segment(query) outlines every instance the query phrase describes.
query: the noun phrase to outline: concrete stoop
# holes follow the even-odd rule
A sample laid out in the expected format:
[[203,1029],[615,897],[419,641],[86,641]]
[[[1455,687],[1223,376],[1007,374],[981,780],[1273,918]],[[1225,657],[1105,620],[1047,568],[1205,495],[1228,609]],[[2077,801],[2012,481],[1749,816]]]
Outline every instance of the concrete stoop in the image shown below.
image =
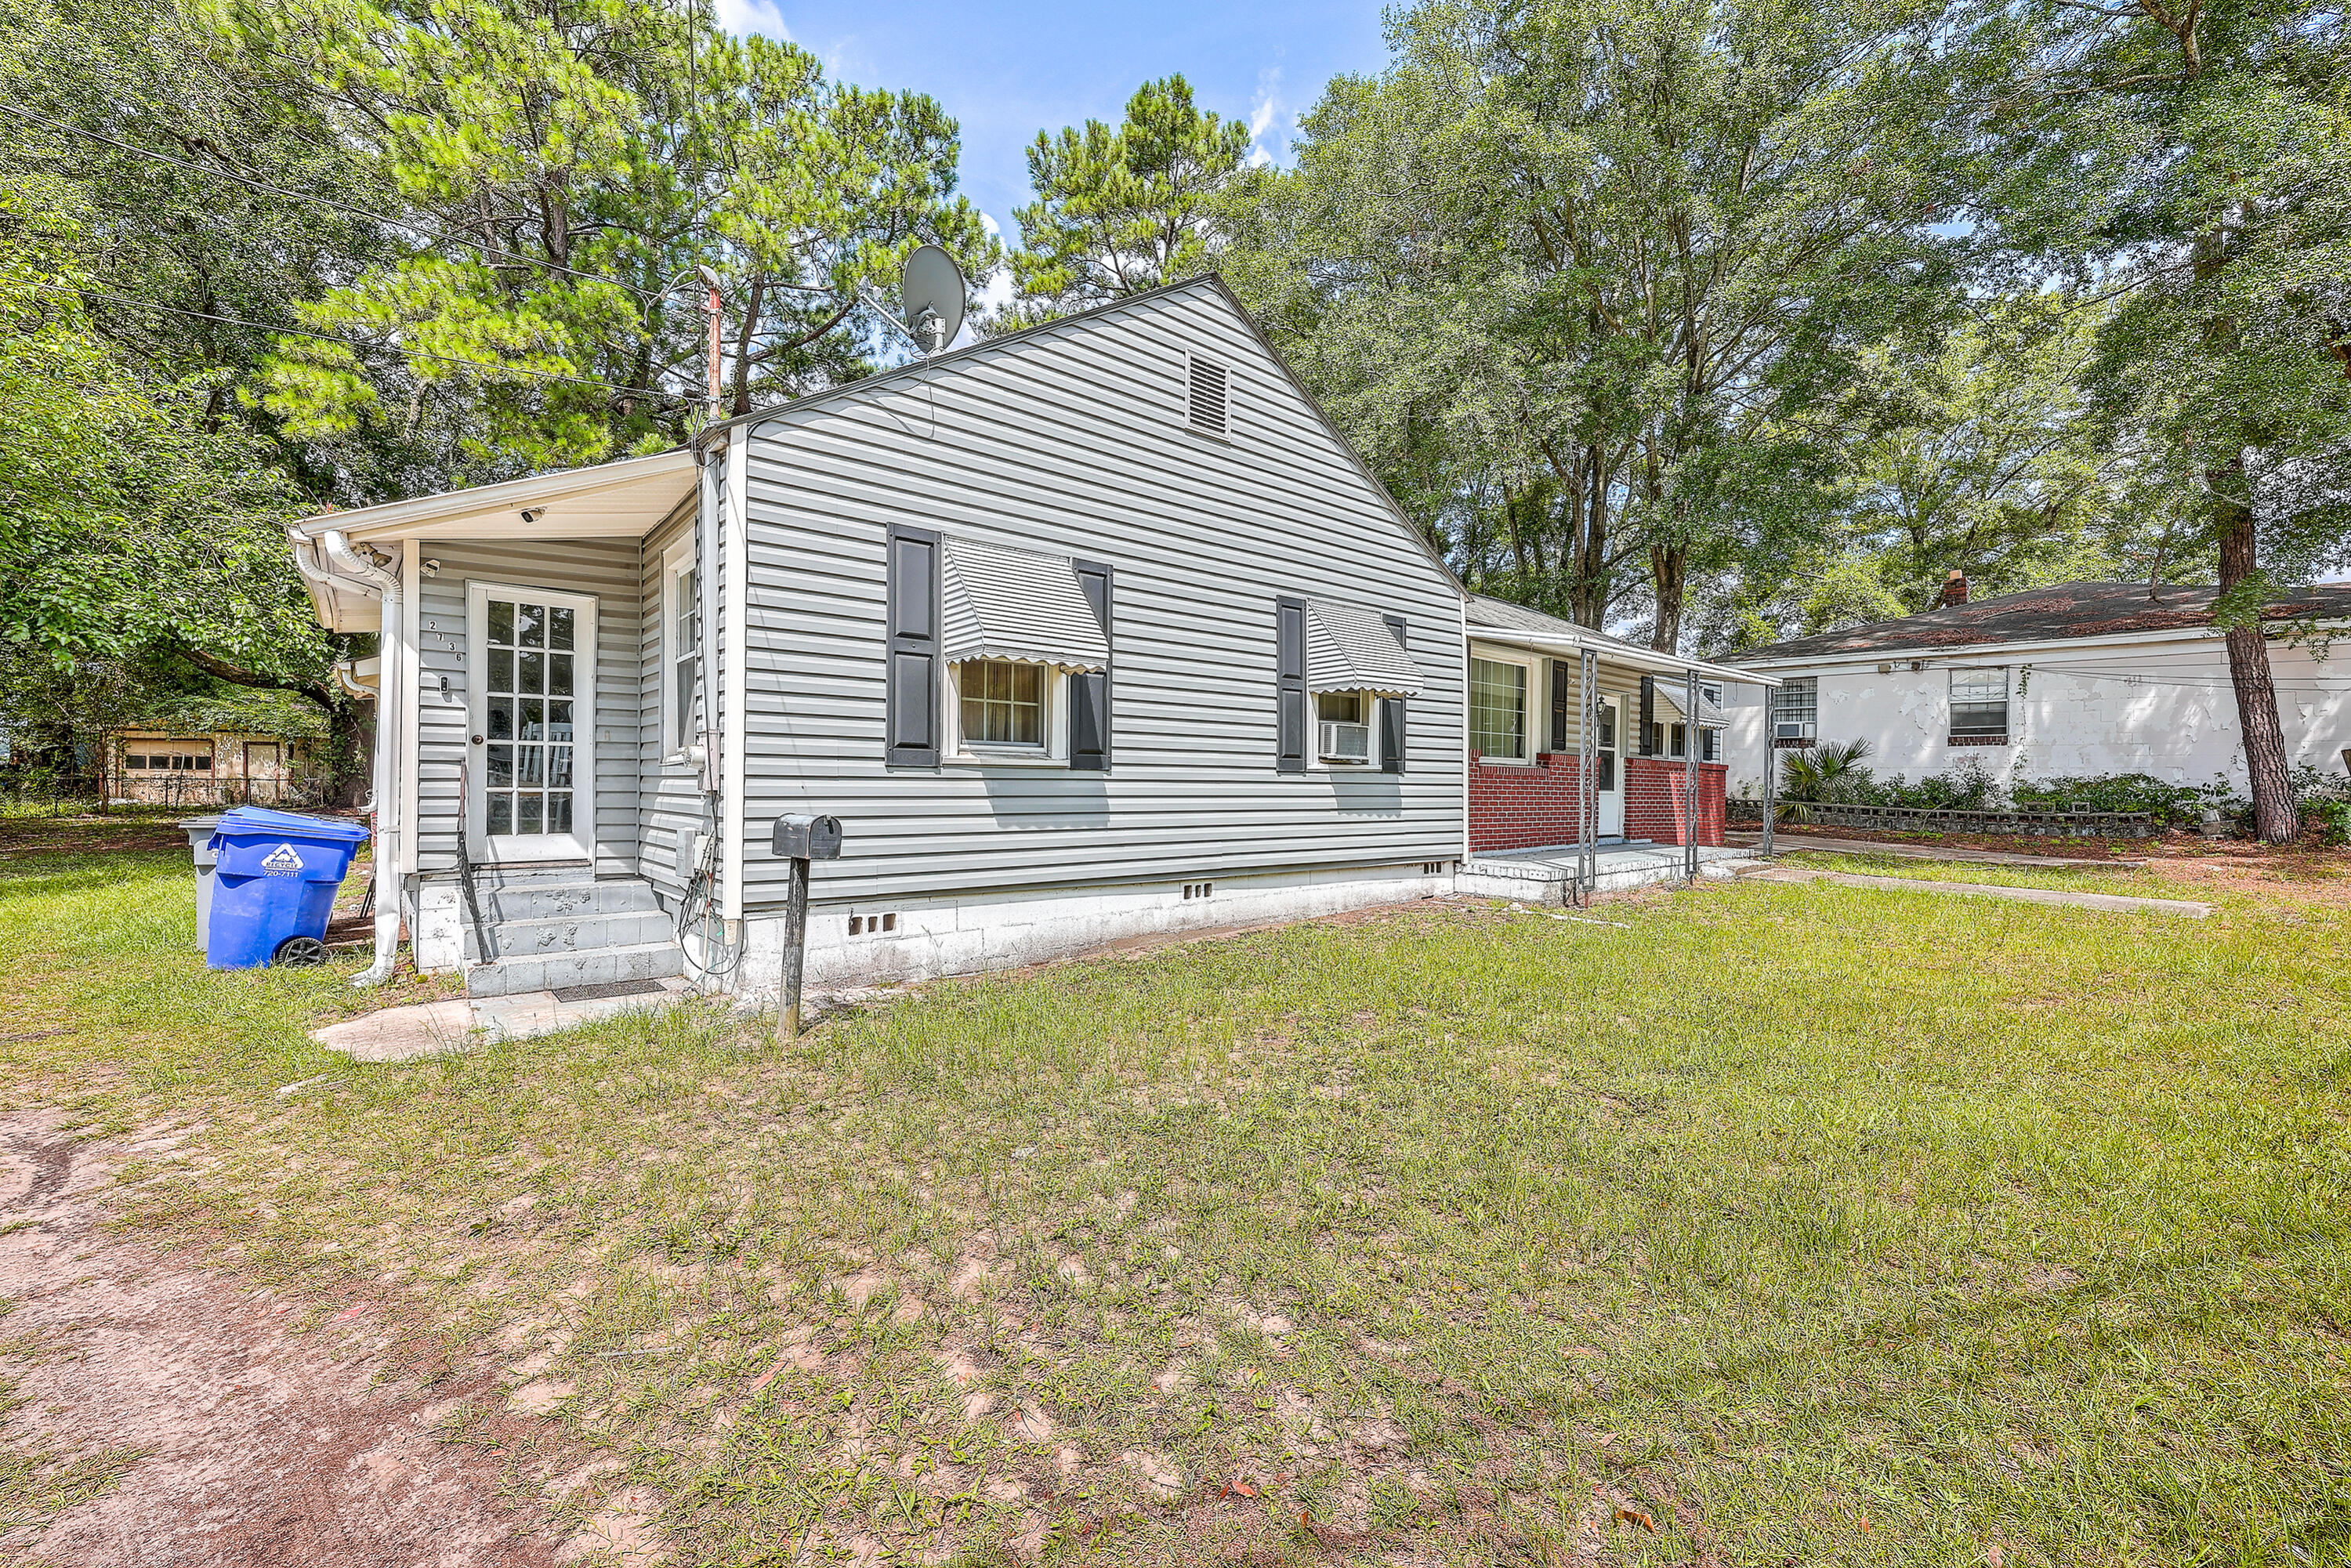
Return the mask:
[[485,868],[477,873],[477,893],[495,957],[484,962],[478,934],[466,915],[463,948],[469,997],[507,997],[580,988],[662,981],[684,975],[684,965],[669,915],[663,910],[649,883],[636,878],[595,878],[582,867],[516,870]]
[[633,1011],[664,1009],[693,995],[688,981],[673,976],[654,983],[651,989],[568,1000],[549,989],[479,998],[456,998],[387,1009],[311,1032],[315,1042],[368,1063],[397,1063],[464,1051],[492,1040],[528,1039],[600,1021]]
[[[1577,876],[1577,850],[1572,845],[1485,852],[1460,862],[1455,876],[1456,893],[1553,905],[1564,904]],[[1683,846],[1638,841],[1621,841],[1600,845],[1596,858],[1596,893],[1612,893],[1682,881],[1687,869]],[[1750,848],[1701,846],[1699,873],[1708,878],[1729,877],[1759,857]]]

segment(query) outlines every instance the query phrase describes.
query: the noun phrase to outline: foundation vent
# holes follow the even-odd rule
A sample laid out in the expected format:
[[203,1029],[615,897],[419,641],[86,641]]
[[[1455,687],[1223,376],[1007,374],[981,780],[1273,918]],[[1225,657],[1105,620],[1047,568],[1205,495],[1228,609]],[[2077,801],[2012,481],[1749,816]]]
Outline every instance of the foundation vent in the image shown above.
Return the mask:
[[863,935],[876,935],[894,933],[897,928],[898,916],[895,912],[878,914],[852,915],[849,917],[849,934],[853,936]]
[[1213,895],[1213,883],[1201,882],[1183,884],[1183,899],[1186,901],[1206,900]]

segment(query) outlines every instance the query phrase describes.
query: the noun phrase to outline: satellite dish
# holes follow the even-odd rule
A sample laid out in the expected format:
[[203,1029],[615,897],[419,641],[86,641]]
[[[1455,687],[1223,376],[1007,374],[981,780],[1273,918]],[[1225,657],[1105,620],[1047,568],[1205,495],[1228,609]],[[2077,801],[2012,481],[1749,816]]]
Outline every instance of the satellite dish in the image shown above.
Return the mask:
[[967,281],[953,258],[938,245],[925,243],[907,256],[902,276],[903,319],[926,354],[938,352],[955,339],[965,319],[967,305]]

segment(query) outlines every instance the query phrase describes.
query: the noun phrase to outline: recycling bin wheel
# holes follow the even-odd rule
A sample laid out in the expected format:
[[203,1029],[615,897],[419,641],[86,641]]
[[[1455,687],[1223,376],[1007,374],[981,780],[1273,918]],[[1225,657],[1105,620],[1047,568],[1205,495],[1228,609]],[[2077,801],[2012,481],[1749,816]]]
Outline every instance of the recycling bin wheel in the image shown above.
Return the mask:
[[327,960],[327,947],[319,939],[305,936],[298,936],[286,940],[274,950],[272,964],[282,967],[314,967],[323,965]]

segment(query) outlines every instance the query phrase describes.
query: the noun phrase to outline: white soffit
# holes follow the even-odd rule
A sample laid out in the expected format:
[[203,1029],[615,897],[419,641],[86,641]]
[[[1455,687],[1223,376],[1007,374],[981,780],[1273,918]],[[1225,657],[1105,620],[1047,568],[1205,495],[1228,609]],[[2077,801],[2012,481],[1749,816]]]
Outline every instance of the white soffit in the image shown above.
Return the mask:
[[1313,693],[1364,691],[1387,696],[1411,696],[1423,689],[1417,666],[1379,614],[1353,606],[1310,599],[1307,605],[1307,688]]
[[947,538],[943,542],[941,581],[942,657],[948,663],[985,659],[1039,664],[1070,670],[1098,671],[1108,668],[1110,649],[1107,634],[1082,589],[1071,559],[1029,550],[989,547]]
[[555,539],[643,537],[695,493],[696,468],[692,452],[682,449],[649,457],[625,460],[311,517],[301,524],[302,532],[314,538],[327,529],[339,529],[354,541],[459,538]]

